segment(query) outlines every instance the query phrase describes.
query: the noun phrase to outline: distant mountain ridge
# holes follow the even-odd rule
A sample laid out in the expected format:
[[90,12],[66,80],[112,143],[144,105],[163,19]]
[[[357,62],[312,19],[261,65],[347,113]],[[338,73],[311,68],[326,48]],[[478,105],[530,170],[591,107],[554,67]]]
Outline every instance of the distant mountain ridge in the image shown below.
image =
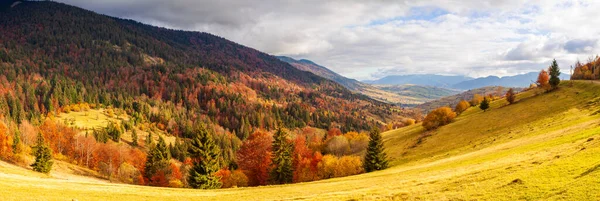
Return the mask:
[[[449,76],[430,74],[402,75],[392,75],[376,80],[364,81],[365,83],[376,84],[394,85],[403,84],[409,84],[424,85],[449,88],[463,90],[467,90],[480,88],[490,86],[515,87],[527,87],[537,80],[538,72],[532,72],[528,73],[511,76],[497,77],[499,76],[491,76],[480,78],[475,78],[463,76]],[[571,76],[568,74],[562,73],[560,77],[564,80],[568,80]]]
[[411,84],[432,86],[439,87],[444,87],[449,88],[453,85],[461,82],[471,80],[475,78],[463,76],[451,76],[431,74],[412,74],[410,75],[395,75],[387,76],[377,80],[368,80],[364,81],[365,83],[383,85],[394,85]]
[[[478,78],[461,82],[453,85],[452,88],[466,90],[479,88],[489,86],[517,87],[526,87],[535,82],[537,79],[539,72],[529,72],[531,73],[522,74],[511,76],[500,77],[494,76],[490,76],[482,78]],[[560,77],[564,80],[568,80],[571,75],[562,73]]]

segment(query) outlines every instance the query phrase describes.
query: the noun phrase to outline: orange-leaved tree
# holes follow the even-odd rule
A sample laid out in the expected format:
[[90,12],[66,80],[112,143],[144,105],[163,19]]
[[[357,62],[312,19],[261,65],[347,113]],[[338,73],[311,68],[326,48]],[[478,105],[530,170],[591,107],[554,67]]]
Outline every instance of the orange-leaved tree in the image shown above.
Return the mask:
[[429,113],[424,120],[422,125],[425,129],[430,130],[437,128],[444,125],[448,124],[456,117],[456,113],[452,111],[453,110],[448,107],[443,107],[436,109]]
[[513,88],[510,88],[507,92],[505,96],[506,100],[510,103],[508,104],[513,104],[515,102],[516,98],[516,94],[514,92]]
[[0,122],[0,158],[5,159],[7,159],[11,157],[12,153],[12,140],[11,136],[7,127],[1,120]]
[[549,80],[550,78],[548,72],[545,70],[541,70],[539,74],[536,83],[539,85],[537,86],[545,90],[549,90],[551,87],[550,83],[549,85]]
[[261,185],[266,185],[269,178],[269,169],[271,161],[271,145],[272,139],[271,134],[263,131],[256,131],[247,138],[242,144],[240,148],[237,153],[237,158],[239,167],[248,177],[248,185],[252,186]]
[[458,114],[459,114],[463,112],[469,108],[470,107],[470,103],[464,100],[461,100],[456,106],[454,111]]

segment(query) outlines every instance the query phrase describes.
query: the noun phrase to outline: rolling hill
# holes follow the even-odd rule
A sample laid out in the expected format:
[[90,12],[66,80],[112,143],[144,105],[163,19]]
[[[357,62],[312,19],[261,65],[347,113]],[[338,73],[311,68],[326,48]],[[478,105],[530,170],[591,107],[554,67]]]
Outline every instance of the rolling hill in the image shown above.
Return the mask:
[[426,102],[437,100],[441,98],[454,95],[463,92],[459,90],[423,85],[405,84],[403,85],[373,85],[382,90],[397,94],[404,97],[409,100],[414,100],[410,102],[406,102],[403,106],[414,106],[422,104]]
[[[488,87],[484,87],[475,89],[468,90],[458,94],[442,97],[436,100],[434,100],[415,106],[415,107],[420,109],[426,113],[430,111],[440,107],[447,106],[453,108],[462,100],[466,100],[468,101],[472,99],[475,94],[484,95],[492,95],[502,97],[507,92],[509,88],[502,87],[496,86],[492,86]],[[519,91],[523,88],[516,88],[515,87],[516,91]]]
[[357,93],[359,93],[380,101],[395,104],[399,104],[403,106],[413,106],[442,97],[455,94],[460,91],[449,89],[427,85],[406,84],[392,85],[373,85],[365,83],[352,79],[347,78],[336,73],[325,67],[306,59],[296,60],[292,58],[283,56],[277,56],[280,60],[284,61],[301,70],[311,72],[322,77],[332,80]]
[[392,167],[386,170],[354,176],[320,181],[287,185],[215,190],[174,189],[100,183],[88,180],[49,178],[9,164],[0,163],[0,193],[9,200],[37,199],[52,200],[76,199],[83,200],[145,200],[149,199],[172,200],[189,200],[193,199],[214,200],[277,200],[284,199],[307,200],[424,200],[462,200],[466,199],[487,200],[594,200],[600,198],[599,172],[597,156],[600,152],[600,132],[598,116],[600,101],[595,94],[600,93],[600,84],[576,81],[572,86],[564,82],[558,90],[548,93],[532,90],[518,94],[516,103],[508,106],[504,99],[492,102],[490,111],[484,112],[476,108],[470,108],[458,117],[454,122],[435,131],[425,131],[419,124],[384,133],[383,135]]

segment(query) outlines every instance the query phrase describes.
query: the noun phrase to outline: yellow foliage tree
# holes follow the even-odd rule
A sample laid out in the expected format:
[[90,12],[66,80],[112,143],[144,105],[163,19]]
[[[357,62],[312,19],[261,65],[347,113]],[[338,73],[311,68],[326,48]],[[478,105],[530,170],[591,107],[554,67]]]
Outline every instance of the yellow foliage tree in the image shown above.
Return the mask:
[[464,100],[461,100],[456,106],[454,111],[458,114],[459,114],[463,112],[469,108],[470,107],[470,103]]

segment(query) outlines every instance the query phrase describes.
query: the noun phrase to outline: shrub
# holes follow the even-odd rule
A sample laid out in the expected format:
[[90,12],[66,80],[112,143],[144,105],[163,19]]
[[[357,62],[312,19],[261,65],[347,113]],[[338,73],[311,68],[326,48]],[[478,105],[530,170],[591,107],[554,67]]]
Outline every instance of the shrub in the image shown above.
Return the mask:
[[340,156],[346,155],[350,150],[350,146],[349,142],[347,138],[343,136],[336,136],[327,141],[327,152],[333,155]]
[[137,179],[141,174],[139,170],[131,164],[125,162],[121,164],[118,169],[118,179],[119,181],[131,184],[134,184],[137,180]]
[[431,112],[428,114],[423,122],[423,127],[428,130],[436,129],[437,128],[444,125],[448,124],[456,117],[456,113],[452,111],[449,107],[442,107],[437,109],[436,109]]
[[508,104],[513,104],[515,102],[516,96],[513,89],[511,87],[507,92],[505,96],[506,100],[510,103]]
[[470,107],[470,103],[464,100],[461,100],[456,106],[454,111],[458,114],[460,114],[466,110]]
[[214,174],[220,177],[220,180],[222,184],[222,188],[243,187],[249,186],[248,185],[248,178],[241,170],[237,170],[231,171],[227,169],[222,169],[217,172]]
[[360,157],[358,156],[344,156],[340,158],[339,159],[337,163],[337,167],[334,172],[334,177],[342,177],[354,175],[359,174],[364,172],[363,164]]
[[363,165],[360,156],[344,156],[340,158],[332,155],[325,155],[319,163],[317,167],[318,171],[319,178],[324,179],[349,176],[359,174],[364,172]]

